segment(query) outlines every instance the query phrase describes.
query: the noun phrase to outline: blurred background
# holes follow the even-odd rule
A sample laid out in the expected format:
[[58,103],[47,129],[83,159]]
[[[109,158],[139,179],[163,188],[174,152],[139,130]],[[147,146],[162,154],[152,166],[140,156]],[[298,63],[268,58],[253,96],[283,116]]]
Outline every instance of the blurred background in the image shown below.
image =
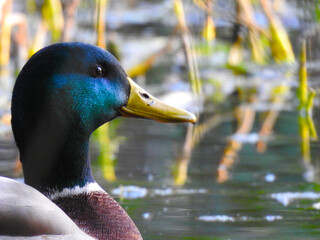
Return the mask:
[[56,42],[69,41],[80,41],[97,45],[113,53],[122,64],[130,77],[154,95],[167,102],[196,113],[199,118],[198,124],[161,124],[153,121],[120,118],[104,125],[94,132],[91,141],[91,158],[95,180],[124,207],[138,227],[145,240],[170,239],[320,239],[320,146],[318,138],[320,111],[320,2],[316,0],[145,0],[0,0],[0,175],[19,179],[23,178],[21,167],[10,124],[10,105],[12,88],[18,73],[28,58],[39,49]]

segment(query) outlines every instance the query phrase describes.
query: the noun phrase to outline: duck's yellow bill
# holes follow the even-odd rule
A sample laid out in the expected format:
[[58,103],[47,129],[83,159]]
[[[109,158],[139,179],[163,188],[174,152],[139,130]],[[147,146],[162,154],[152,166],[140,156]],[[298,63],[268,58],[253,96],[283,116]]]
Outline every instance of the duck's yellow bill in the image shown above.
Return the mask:
[[131,87],[130,93],[128,101],[126,105],[120,108],[120,112],[122,116],[126,117],[143,118],[155,120],[161,122],[174,123],[185,122],[196,123],[197,119],[195,115],[189,112],[179,108],[171,106],[157,99],[148,93],[134,82],[133,80],[128,77],[128,80]]

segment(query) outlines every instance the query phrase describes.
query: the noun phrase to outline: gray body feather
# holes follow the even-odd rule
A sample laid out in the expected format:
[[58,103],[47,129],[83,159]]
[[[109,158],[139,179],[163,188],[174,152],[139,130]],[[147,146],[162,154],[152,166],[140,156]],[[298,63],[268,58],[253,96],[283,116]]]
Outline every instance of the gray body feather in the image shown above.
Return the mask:
[[[76,224],[55,204],[37,190],[27,185],[11,179],[3,177],[0,177],[0,239],[59,239],[92,239],[78,228]],[[27,237],[29,236],[38,236],[36,237]]]

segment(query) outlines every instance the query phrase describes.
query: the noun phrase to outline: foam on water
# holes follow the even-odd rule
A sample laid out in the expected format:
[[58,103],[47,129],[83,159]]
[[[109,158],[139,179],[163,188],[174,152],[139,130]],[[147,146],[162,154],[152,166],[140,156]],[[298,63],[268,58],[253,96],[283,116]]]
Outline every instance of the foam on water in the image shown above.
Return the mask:
[[202,216],[201,216],[197,219],[199,220],[207,222],[234,222],[235,220],[234,218],[226,215],[204,215]]
[[178,189],[170,188],[149,190],[145,188],[136,186],[121,186],[117,188],[116,188],[111,191],[112,195],[114,195],[124,199],[134,199],[143,198],[149,195],[152,197],[156,196],[160,196],[181,195],[203,194],[207,193],[207,189]]
[[262,217],[256,217],[242,216],[236,217],[225,215],[204,215],[197,218],[197,220],[198,220],[206,222],[239,222],[258,221],[265,221],[271,222],[284,219],[283,218],[283,217],[279,215],[269,215]]
[[112,190],[112,194],[121,197],[119,198],[130,199],[134,199],[143,198],[147,195],[147,191],[148,192],[146,188],[144,188],[136,186],[119,186],[121,187]]
[[234,134],[230,137],[234,140],[241,143],[248,143],[253,144],[257,143],[257,142],[259,139],[259,134],[257,133],[252,133],[248,134]]
[[272,199],[274,199],[280,203],[285,206],[287,206],[294,201],[300,199],[310,199],[308,200],[320,199],[320,193],[312,192],[284,192],[282,193],[273,193],[270,195]]

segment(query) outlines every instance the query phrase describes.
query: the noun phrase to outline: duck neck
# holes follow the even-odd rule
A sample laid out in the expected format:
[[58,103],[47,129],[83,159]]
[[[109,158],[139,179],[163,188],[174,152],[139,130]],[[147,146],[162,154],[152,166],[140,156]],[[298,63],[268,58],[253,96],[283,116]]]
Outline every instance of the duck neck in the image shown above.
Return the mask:
[[[89,140],[90,134],[82,131],[74,126],[66,128],[60,128],[51,123],[51,129],[46,123],[45,126],[39,127],[25,149],[28,151],[20,151],[24,174],[25,179],[25,183],[34,187],[46,195],[62,191],[67,188],[73,188],[77,186],[82,187],[88,183],[94,182],[91,171],[89,156]],[[62,129],[60,131],[56,129]]]

